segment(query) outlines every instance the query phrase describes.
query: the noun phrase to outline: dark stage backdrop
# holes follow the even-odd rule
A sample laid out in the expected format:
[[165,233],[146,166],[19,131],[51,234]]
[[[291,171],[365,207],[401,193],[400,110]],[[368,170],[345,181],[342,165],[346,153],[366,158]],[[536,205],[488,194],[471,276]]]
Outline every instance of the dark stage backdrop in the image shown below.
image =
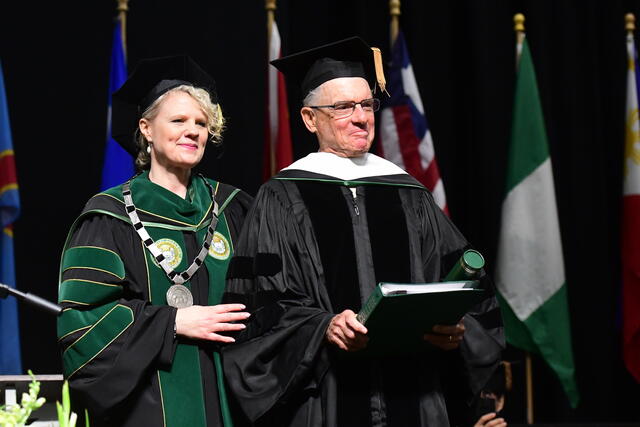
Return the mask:
[[[432,133],[453,219],[468,239],[486,255],[490,271],[494,268],[511,119],[515,61],[512,16],[524,12],[545,115],[554,170],[567,277],[577,377],[582,399],[577,410],[571,410],[557,380],[540,360],[534,362],[536,422],[639,422],[640,388],[625,370],[621,359],[619,314],[620,260],[619,252],[626,65],[624,13],[640,13],[640,0],[454,1],[403,0],[401,21]],[[108,74],[115,0],[62,2],[6,1],[0,19],[0,49],[12,125],[23,214],[15,225],[18,288],[55,301],[59,256],[68,228],[85,203],[98,189],[103,158]],[[262,158],[265,79],[265,20],[264,1],[173,1],[131,0],[128,18],[128,52],[130,66],[143,57],[188,52],[217,79],[221,103],[229,119],[222,159],[207,155],[200,168],[204,173],[255,194],[260,184]],[[387,0],[339,0],[321,1],[279,0],[277,14],[285,54],[357,34],[389,54]],[[54,319],[25,305],[20,307],[23,366],[39,374],[61,373]],[[509,348],[504,356],[515,362],[515,390],[507,397],[507,412],[512,423],[523,422],[524,381],[521,352]],[[304,131],[298,119],[296,87],[289,90],[296,159],[316,149],[313,138]]]

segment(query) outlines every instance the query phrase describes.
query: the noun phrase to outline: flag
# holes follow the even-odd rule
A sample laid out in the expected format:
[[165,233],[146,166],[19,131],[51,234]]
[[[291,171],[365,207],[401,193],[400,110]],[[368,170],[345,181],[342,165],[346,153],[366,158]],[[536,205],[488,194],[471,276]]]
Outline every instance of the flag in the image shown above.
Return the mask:
[[[13,245],[13,234],[12,225],[19,215],[20,207],[14,156],[8,110],[2,70],[0,64],[0,282],[11,287],[16,287]],[[17,303],[16,299],[11,296],[0,300],[0,375],[14,374],[22,374]]]
[[108,103],[106,148],[102,174],[101,191],[122,183],[131,178],[134,173],[134,165],[132,156],[123,149],[111,136],[111,117],[112,107],[111,94],[118,90],[125,81],[127,77],[126,61],[125,59],[123,43],[121,35],[121,24],[119,20],[114,27],[109,86]]
[[[267,83],[267,101],[265,127],[265,137],[263,161],[263,181],[267,180],[281,169],[291,164],[293,160],[291,138],[289,124],[289,115],[286,88],[283,74],[272,65],[268,64]],[[268,51],[268,62],[281,57],[281,40],[275,20],[272,26]]]
[[636,380],[640,383],[640,242],[638,238],[640,234],[640,130],[638,102],[637,55],[634,42],[633,34],[630,30],[627,35],[627,44],[628,62],[625,130],[624,172],[623,195],[622,250],[622,278],[623,340],[623,356],[627,368]]
[[507,341],[514,346],[534,354],[539,354],[557,375],[573,408],[578,404],[579,395],[575,381],[563,256],[552,169],[545,127],[533,64],[527,42],[523,39],[517,75],[514,102],[510,148],[507,168],[506,191],[502,207],[502,218],[497,259],[496,284],[503,316]]
[[443,182],[440,176],[435,154],[434,145],[413,71],[404,37],[400,30],[392,48],[392,59],[387,87],[390,97],[384,100],[380,124],[381,139],[377,151],[379,155],[396,164],[419,181],[432,192],[434,198],[439,207],[448,215],[448,209]]

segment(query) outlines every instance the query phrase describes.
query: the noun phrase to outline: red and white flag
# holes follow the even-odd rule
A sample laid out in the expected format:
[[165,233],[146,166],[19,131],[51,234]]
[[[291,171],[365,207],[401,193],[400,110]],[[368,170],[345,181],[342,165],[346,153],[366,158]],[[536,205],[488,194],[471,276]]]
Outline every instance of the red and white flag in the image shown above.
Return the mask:
[[399,32],[392,49],[392,61],[387,88],[391,97],[383,100],[383,108],[381,112],[381,143],[378,147],[378,154],[400,167],[419,181],[432,192],[434,199],[440,208],[448,215],[448,209],[443,182],[440,175],[436,159],[433,141],[425,115],[423,106],[402,32]]
[[633,34],[630,30],[627,35],[628,70],[627,75],[627,92],[625,126],[625,145],[624,168],[622,245],[622,272],[623,286],[622,290],[623,326],[623,354],[626,366],[635,379],[640,383],[640,128],[638,103],[637,61]]
[[[289,124],[289,115],[286,88],[283,74],[272,65],[268,63],[266,120],[265,121],[265,140],[263,156],[263,181],[267,180],[283,168],[290,165],[293,161],[291,139]],[[268,62],[281,58],[281,41],[276,22],[274,21],[269,39],[270,43],[268,49]]]

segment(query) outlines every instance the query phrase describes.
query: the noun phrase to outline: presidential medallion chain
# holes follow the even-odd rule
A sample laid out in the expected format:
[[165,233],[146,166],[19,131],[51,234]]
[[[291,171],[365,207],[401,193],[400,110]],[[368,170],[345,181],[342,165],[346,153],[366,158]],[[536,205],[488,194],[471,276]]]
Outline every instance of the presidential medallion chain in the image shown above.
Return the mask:
[[209,189],[213,205],[211,212],[211,221],[207,229],[207,233],[202,246],[197,256],[188,268],[184,271],[180,273],[176,272],[169,264],[170,260],[166,257],[161,250],[148,233],[138,215],[137,210],[133,202],[131,190],[131,180],[127,181],[123,186],[122,192],[125,204],[125,208],[134,228],[146,247],[163,270],[172,284],[167,292],[167,303],[172,306],[178,308],[187,307],[193,305],[193,297],[190,290],[183,284],[192,277],[203,264],[211,245],[214,233],[218,220],[218,205],[215,199],[215,191],[212,185],[201,175],[199,175],[203,180]]

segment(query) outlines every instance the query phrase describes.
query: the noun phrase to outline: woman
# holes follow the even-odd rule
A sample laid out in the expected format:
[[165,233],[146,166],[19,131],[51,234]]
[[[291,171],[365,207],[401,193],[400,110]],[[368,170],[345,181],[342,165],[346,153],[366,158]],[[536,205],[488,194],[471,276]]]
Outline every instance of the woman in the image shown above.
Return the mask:
[[232,425],[227,407],[218,351],[220,345],[235,341],[226,334],[245,328],[242,323],[249,315],[240,304],[220,305],[227,265],[233,251],[233,242],[238,233],[251,200],[248,195],[230,186],[203,177],[191,171],[201,160],[208,141],[219,144],[224,121],[216,96],[213,79],[187,56],[177,56],[144,60],[113,98],[113,137],[134,156],[141,173],[125,183],[92,197],[71,228],[63,253],[60,271],[59,302],[65,309],[58,321],[58,334],[63,356],[64,373],[73,391],[72,402],[88,409],[91,425],[177,426]]

